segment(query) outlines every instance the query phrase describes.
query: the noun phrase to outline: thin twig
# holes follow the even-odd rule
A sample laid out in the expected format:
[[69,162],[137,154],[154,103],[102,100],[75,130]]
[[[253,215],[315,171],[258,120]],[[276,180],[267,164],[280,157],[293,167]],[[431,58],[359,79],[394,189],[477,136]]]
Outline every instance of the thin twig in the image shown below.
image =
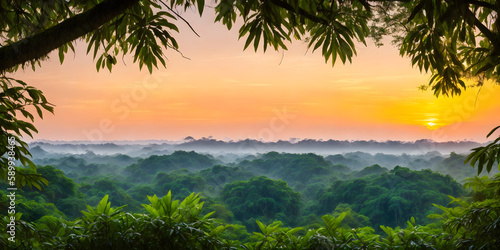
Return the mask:
[[282,56],[280,61],[278,65],[279,66],[280,66],[283,60],[284,56],[284,50],[282,50]]
[[200,36],[194,29],[186,19],[185,19],[171,8],[161,0],[159,0],[163,5],[173,13],[179,18],[187,24],[192,31],[196,36],[200,37]]
[[[174,50],[181,55],[184,59],[191,60],[191,58],[189,58],[183,55],[183,53],[179,50],[169,44],[167,44],[168,47]],[[168,61],[168,58],[167,59]]]

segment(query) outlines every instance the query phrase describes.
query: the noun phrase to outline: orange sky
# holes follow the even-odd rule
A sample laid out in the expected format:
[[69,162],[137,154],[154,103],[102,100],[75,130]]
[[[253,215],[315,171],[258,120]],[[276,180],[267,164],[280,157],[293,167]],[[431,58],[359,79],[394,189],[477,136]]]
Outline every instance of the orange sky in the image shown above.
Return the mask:
[[155,70],[151,76],[146,70],[140,71],[129,57],[119,61],[111,74],[106,69],[97,74],[91,56],[85,56],[86,46],[78,46],[76,55],[69,53],[61,66],[56,54],[33,73],[30,69],[13,75],[42,90],[51,102],[56,105],[55,115],[46,115],[45,119],[35,121],[40,133],[34,139],[65,140],[135,140],[158,139],[177,140],[189,135],[196,138],[212,136],[219,139],[235,139],[252,138],[270,141],[293,138],[336,139],[414,140],[425,138],[438,141],[459,140],[471,140],[484,141],[489,130],[500,123],[498,116],[500,109],[499,88],[488,84],[478,94],[478,89],[471,89],[458,98],[434,97],[430,91],[424,92],[417,90],[418,86],[427,83],[429,76],[412,69],[409,60],[399,57],[397,49],[389,45],[379,48],[369,43],[368,47],[360,46],[352,64],[343,66],[339,63],[333,68],[317,53],[306,52],[307,46],[298,40],[284,52],[242,51],[244,40],[238,42],[236,30],[228,31],[220,24],[212,24],[213,17],[207,12],[202,20],[193,16],[188,19],[202,37],[197,37],[181,24],[181,33],[176,37],[182,52],[189,60],[172,51],[167,52],[167,69]]

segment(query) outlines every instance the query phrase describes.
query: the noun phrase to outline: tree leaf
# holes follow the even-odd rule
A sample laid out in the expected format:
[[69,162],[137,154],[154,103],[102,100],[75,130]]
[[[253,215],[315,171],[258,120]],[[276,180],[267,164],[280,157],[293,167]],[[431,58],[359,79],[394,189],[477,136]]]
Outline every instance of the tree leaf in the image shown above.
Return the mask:
[[199,14],[201,17],[205,6],[205,1],[203,0],[197,0],[197,5]]
[[499,128],[500,128],[500,126],[498,126],[496,127],[490,131],[486,137],[488,138],[490,136]]

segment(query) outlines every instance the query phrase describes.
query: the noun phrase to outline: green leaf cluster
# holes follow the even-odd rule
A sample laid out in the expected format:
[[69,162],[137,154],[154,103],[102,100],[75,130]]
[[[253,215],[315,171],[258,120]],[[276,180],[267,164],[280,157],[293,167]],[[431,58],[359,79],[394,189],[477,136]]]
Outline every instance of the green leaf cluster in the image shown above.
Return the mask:
[[[36,173],[36,167],[30,158],[31,154],[28,150],[28,144],[21,139],[24,134],[33,137],[33,133],[37,133],[38,131],[33,124],[35,117],[29,109],[34,108],[39,117],[43,118],[43,110],[53,113],[54,109],[53,105],[48,102],[41,91],[29,85],[22,81],[0,75],[0,171],[0,175],[3,180],[7,180],[8,176],[8,167],[13,165],[8,163],[20,163],[24,166],[29,166],[29,169],[15,168],[15,183],[18,188],[27,184],[41,189],[42,185],[48,185],[47,180]],[[17,118],[20,113],[26,120]]]
[[[477,166],[477,170],[478,176],[482,171],[485,166],[488,173],[489,173],[494,165],[498,165],[497,166],[500,171],[500,136],[492,142],[485,146],[472,149],[472,151],[469,155],[465,160],[465,163],[469,163],[472,167]],[[487,138],[491,136],[496,130],[500,128],[499,125],[492,130],[488,133]]]

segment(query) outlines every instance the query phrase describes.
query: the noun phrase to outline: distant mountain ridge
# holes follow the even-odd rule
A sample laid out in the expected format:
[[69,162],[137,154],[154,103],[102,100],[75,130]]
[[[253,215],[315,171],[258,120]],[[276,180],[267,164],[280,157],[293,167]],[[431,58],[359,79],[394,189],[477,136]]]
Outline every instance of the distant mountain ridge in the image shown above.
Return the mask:
[[425,139],[410,142],[400,141],[391,141],[357,140],[353,141],[341,140],[322,140],[306,139],[294,142],[290,141],[263,142],[258,140],[250,139],[235,141],[224,141],[204,137],[201,139],[192,139],[180,141],[144,140],[138,141],[38,141],[30,143],[30,148],[36,148],[36,153],[60,153],[81,154],[91,151],[97,154],[128,154],[132,156],[143,156],[166,154],[179,150],[189,151],[193,150],[197,152],[247,154],[263,153],[271,151],[293,153],[306,153],[313,152],[321,154],[330,154],[355,152],[359,151],[371,153],[412,154],[423,154],[431,152],[438,152],[442,154],[448,154],[452,152],[461,153],[467,153],[473,148],[483,145],[479,143],[471,141],[459,141],[437,142]]

